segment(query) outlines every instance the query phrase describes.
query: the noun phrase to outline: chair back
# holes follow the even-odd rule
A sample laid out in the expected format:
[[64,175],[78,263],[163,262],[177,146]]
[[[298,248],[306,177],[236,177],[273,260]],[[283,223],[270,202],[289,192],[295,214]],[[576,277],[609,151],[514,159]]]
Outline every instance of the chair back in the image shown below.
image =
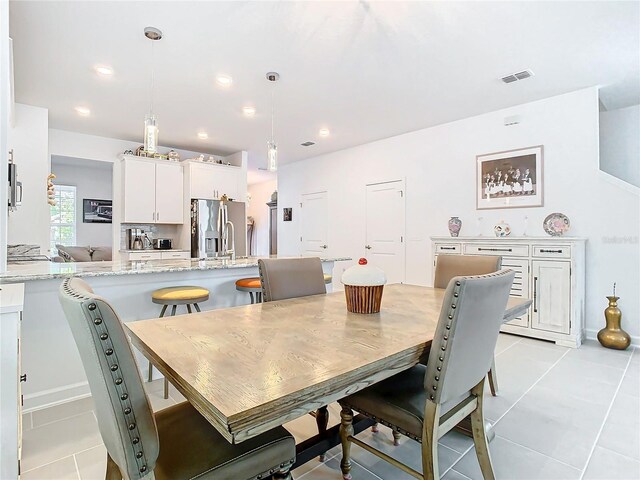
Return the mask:
[[483,379],[491,365],[500,328],[502,324],[509,295],[515,274],[511,269],[486,275],[469,277],[454,277],[447,287],[438,323],[430,351],[424,385],[429,399],[440,404],[456,399],[468,392]]
[[152,473],[158,456],[159,444],[155,419],[130,345],[118,315],[106,300],[94,294],[89,285],[76,277],[64,280],[59,292],[59,298],[76,342],[82,360],[96,408],[95,412],[103,441],[110,456],[118,466],[124,478],[130,480],[142,479]]
[[264,302],[321,294],[326,294],[326,289],[320,257],[303,257],[301,258],[267,259],[260,259],[258,262]]
[[500,270],[502,260],[501,256],[467,255],[448,255],[444,254],[437,257],[434,285],[435,288],[447,288],[451,279],[457,276],[466,276],[483,275],[495,272]]

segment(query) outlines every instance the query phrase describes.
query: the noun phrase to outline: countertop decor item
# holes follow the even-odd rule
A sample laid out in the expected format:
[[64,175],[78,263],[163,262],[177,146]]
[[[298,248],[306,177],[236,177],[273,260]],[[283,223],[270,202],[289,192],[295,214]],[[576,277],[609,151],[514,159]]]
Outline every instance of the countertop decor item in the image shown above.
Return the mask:
[[557,213],[552,213],[545,218],[543,222],[543,228],[545,232],[551,236],[562,236],[569,230],[570,226],[570,222],[569,218],[565,215],[561,213],[555,212]]
[[57,202],[56,203],[55,196],[55,187],[52,180],[56,178],[55,174],[52,173],[47,176],[47,203],[51,206],[55,206]]
[[517,208],[543,206],[543,145],[482,155],[477,155],[476,204],[476,209]]
[[459,235],[460,229],[461,231],[462,221],[457,216],[453,216],[449,219],[448,223],[448,227],[451,237],[458,237]]
[[172,161],[180,161],[180,157],[179,153],[172,149],[168,153],[168,159]]
[[347,304],[347,310],[352,313],[369,314],[380,312],[381,300],[384,286],[386,283],[386,275],[382,270],[374,266],[368,265],[367,258],[360,258],[357,264],[345,270],[342,276],[342,282],[345,286],[345,293]]
[[598,340],[603,347],[607,348],[621,350],[627,349],[631,342],[630,335],[621,328],[621,320],[622,314],[617,305],[619,298],[615,294],[616,283],[614,283],[612,296],[607,296],[609,304],[604,313],[606,321],[606,327],[600,330],[597,335]]
[[506,237],[510,235],[511,233],[511,229],[510,225],[502,220],[502,221],[494,226],[494,232],[497,238],[498,237]]

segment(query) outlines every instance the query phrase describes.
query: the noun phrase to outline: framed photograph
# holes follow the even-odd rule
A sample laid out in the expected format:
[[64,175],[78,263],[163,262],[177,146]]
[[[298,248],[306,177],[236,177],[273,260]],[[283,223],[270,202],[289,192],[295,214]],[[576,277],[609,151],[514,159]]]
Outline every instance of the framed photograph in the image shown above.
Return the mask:
[[112,223],[112,200],[83,199],[83,223]]
[[485,209],[537,207],[543,206],[543,145],[482,155],[477,155],[477,178],[476,182],[477,196],[476,208],[480,210]]
[[283,211],[283,221],[292,221],[292,208],[284,208]]

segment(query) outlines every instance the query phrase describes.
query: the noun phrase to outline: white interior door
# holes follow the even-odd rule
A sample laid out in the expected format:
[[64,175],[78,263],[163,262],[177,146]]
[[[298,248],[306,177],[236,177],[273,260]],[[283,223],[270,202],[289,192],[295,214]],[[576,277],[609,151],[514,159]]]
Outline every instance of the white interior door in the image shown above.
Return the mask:
[[303,194],[301,201],[301,231],[302,255],[326,256],[328,245],[328,209],[327,192],[316,192],[318,193]]
[[370,263],[384,270],[386,274],[388,283],[403,283],[405,279],[405,201],[404,180],[383,183],[371,184],[366,186],[366,235],[365,256]]

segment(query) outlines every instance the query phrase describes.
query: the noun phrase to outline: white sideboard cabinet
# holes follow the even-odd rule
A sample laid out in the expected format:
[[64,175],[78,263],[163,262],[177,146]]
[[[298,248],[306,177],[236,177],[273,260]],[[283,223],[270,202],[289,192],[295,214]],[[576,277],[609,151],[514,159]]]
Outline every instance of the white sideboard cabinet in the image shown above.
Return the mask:
[[505,332],[552,341],[560,345],[579,348],[585,334],[585,239],[573,237],[508,237],[502,238],[480,237],[432,237],[434,273],[439,255],[498,255],[502,257],[502,267],[514,270],[516,274],[510,295],[530,298],[533,302],[528,314],[504,324],[501,330]]

